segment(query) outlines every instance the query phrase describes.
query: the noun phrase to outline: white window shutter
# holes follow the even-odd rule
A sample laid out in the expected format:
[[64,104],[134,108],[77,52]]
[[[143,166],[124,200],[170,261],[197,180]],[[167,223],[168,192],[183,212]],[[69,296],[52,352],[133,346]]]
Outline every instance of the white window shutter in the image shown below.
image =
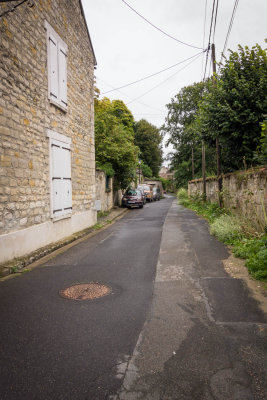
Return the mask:
[[67,106],[67,57],[65,49],[60,45],[59,46],[58,53],[59,73],[59,99],[63,106]]
[[49,56],[50,62],[50,68],[49,72],[50,76],[50,94],[54,99],[58,99],[59,95],[58,84],[58,50],[57,41],[50,33],[49,40],[49,52],[50,58]]
[[58,178],[54,178],[52,179],[53,195],[53,215],[55,216],[59,215],[63,213],[64,204],[63,203],[64,197],[62,191],[62,181],[63,183],[62,179]]
[[53,143],[52,146],[52,174],[53,178],[61,178],[63,177],[62,173],[63,175],[62,151],[61,146],[56,143]]
[[53,215],[54,217],[66,214],[71,213],[72,207],[72,193],[71,170],[71,154],[69,146],[62,142],[58,140],[53,140],[51,144],[52,166],[52,180],[53,202]]
[[61,163],[63,167],[62,170],[62,177],[65,178],[70,178],[71,176],[71,154],[70,149],[68,149],[63,146],[62,148],[60,158],[61,156]]
[[63,184],[63,197],[64,195],[63,203],[63,207],[65,212],[69,212],[72,208],[72,193],[71,180],[70,178],[66,179],[66,178],[62,180]]

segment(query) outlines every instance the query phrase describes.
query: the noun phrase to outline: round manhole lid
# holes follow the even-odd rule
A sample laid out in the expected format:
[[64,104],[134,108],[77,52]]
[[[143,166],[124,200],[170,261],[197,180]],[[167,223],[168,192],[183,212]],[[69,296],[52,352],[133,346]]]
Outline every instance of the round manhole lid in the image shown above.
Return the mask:
[[89,282],[91,283],[76,284],[72,286],[66,288],[60,291],[60,295],[65,298],[73,300],[86,300],[90,299],[91,300],[99,298],[106,296],[111,293],[112,289],[106,285],[94,282]]

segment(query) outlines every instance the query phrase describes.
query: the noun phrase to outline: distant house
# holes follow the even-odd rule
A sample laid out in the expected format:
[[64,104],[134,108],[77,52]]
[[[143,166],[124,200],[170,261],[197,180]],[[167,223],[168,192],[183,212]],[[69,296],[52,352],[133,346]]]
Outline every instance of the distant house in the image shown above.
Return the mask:
[[96,61],[85,19],[81,2],[77,0],[43,0],[41,1],[11,2],[0,3],[0,75],[1,79],[0,116],[0,263],[18,257],[63,238],[96,223],[95,196],[94,104],[93,99],[94,69]]
[[170,171],[170,169],[164,166],[162,166],[159,173],[159,176],[165,179],[167,179],[171,181],[174,179],[174,172],[172,171]]

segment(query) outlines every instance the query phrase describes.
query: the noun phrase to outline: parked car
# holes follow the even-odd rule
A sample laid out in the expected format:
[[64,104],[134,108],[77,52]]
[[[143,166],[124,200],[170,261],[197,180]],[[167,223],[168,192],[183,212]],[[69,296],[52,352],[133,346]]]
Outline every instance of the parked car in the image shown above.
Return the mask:
[[128,189],[125,193],[122,198],[122,206],[130,208],[137,207],[143,208],[143,199],[141,191],[138,189]]
[[158,200],[159,202],[160,198],[160,188],[158,187],[153,187],[153,199],[154,201]]
[[137,189],[141,191],[142,196],[143,200],[143,204],[147,203],[146,202],[146,196],[144,190],[144,188],[140,186],[138,186]]
[[150,185],[142,184],[143,185],[138,185],[138,189],[141,188],[143,188],[146,198],[146,201],[152,202],[153,200],[153,194],[152,187]]

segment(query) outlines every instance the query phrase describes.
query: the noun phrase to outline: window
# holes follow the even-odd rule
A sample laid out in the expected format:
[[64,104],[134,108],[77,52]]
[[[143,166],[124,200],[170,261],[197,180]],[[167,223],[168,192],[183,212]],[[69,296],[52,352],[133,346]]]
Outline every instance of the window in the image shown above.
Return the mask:
[[47,56],[48,64],[47,62],[48,70],[48,97],[52,103],[66,110],[67,106],[67,46],[59,36],[48,23],[49,22],[45,21],[45,27],[47,31]]
[[50,181],[51,203],[51,217],[53,218],[67,216],[72,213],[72,193],[71,170],[71,151],[70,147],[71,143],[71,139],[54,131],[48,130],[50,157]]

